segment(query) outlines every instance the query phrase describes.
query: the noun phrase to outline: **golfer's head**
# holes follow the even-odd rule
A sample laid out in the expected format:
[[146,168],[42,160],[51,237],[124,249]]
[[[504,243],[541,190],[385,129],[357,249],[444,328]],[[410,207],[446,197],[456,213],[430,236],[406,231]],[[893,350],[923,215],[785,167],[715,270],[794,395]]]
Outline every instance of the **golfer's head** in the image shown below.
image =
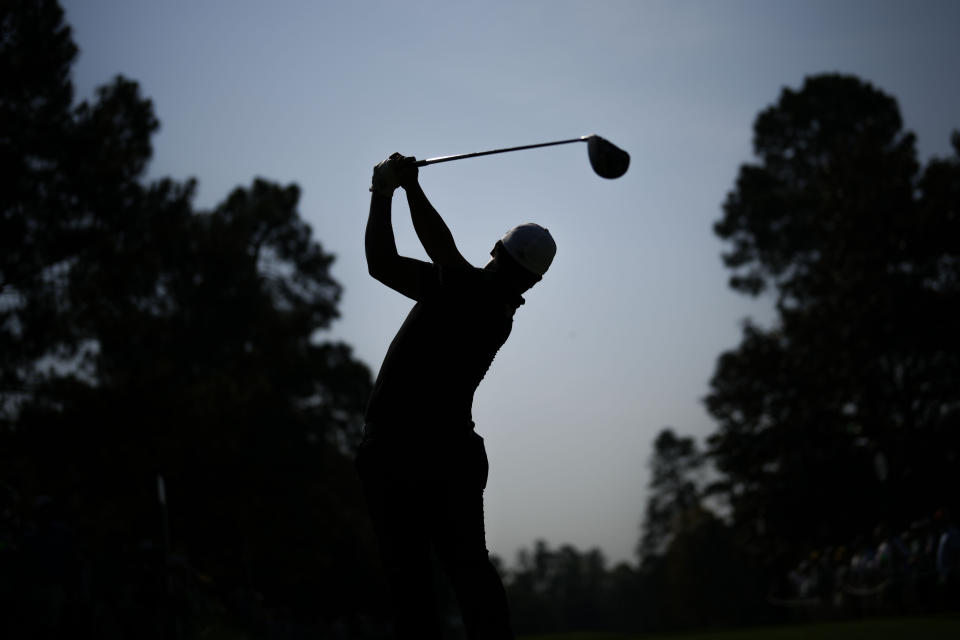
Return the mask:
[[556,253],[556,244],[548,230],[534,223],[525,223],[510,230],[497,242],[491,253],[493,259],[489,266],[508,275],[519,283],[527,285],[522,288],[527,289],[540,280],[551,264]]

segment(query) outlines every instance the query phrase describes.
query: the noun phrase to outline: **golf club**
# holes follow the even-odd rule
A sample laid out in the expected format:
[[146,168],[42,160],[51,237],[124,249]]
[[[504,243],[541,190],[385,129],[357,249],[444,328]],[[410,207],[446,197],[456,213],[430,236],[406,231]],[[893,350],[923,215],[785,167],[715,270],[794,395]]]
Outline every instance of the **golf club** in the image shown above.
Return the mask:
[[416,161],[418,167],[439,163],[500,153],[580,142],[586,142],[588,146],[588,153],[590,162],[593,169],[599,176],[609,179],[614,179],[623,175],[628,169],[630,158],[628,153],[617,147],[602,137],[595,135],[589,135],[581,137],[558,141],[478,152],[432,158]]

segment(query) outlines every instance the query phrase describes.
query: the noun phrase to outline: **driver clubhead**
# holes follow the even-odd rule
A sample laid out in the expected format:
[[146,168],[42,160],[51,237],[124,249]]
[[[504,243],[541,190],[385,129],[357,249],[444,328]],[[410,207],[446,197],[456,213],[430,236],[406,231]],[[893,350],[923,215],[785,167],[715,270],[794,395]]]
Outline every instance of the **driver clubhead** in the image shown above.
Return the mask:
[[600,136],[590,135],[587,139],[589,159],[593,169],[599,176],[609,179],[615,179],[624,175],[629,166],[630,158],[629,154]]

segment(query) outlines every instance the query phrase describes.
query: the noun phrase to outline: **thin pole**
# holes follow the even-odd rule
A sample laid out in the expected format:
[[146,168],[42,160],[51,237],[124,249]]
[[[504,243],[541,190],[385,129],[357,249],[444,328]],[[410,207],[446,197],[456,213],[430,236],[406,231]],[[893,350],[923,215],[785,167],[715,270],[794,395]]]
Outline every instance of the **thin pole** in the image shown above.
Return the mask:
[[415,163],[417,167],[438,163],[468,158],[535,148],[587,141],[592,136],[584,136],[580,137],[559,141],[520,146],[486,151],[439,157],[422,160],[420,160]]

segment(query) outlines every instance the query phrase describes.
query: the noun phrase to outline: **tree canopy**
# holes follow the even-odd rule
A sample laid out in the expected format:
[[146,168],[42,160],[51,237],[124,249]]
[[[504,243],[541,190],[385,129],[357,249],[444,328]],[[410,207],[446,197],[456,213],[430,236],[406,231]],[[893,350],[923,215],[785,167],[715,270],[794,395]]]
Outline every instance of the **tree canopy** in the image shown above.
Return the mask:
[[334,257],[323,249],[298,211],[300,188],[259,179],[235,190],[210,212],[193,209],[194,183],[144,179],[159,122],[136,82],[119,76],[98,90],[94,101],[74,104],[70,72],[77,50],[57,2],[26,0],[3,4],[0,19],[0,163],[4,177],[0,191],[0,480],[25,522],[31,519],[30,504],[41,498],[54,500],[89,558],[116,559],[123,549],[163,544],[157,478],[165,481],[172,549],[217,584],[261,594],[270,604],[298,607],[316,617],[358,606],[360,581],[370,582],[366,526],[348,452],[358,433],[372,376],[345,344],[321,340],[336,317],[341,288],[329,273]]
[[728,499],[734,521],[768,552],[827,543],[842,544],[882,522],[908,523],[941,507],[957,506],[950,478],[960,455],[960,297],[960,134],[953,134],[954,155],[919,165],[913,134],[904,130],[896,99],[853,76],[830,74],[810,77],[799,90],[784,89],[777,103],[762,111],[754,124],[754,149],[759,162],[743,166],[714,231],[731,247],[723,256],[735,290],[755,296],[769,290],[775,297],[778,319],[769,329],[746,323],[740,347],[720,356],[705,403],[719,425],[707,451],[723,477],[714,488]]
[[650,460],[651,479],[648,486],[649,493],[642,528],[643,532],[637,551],[641,565],[648,564],[666,551],[676,535],[695,528],[702,510],[700,489],[697,475],[702,465],[703,459],[693,438],[677,436],[672,429],[667,428],[660,431],[654,442],[654,452]]

